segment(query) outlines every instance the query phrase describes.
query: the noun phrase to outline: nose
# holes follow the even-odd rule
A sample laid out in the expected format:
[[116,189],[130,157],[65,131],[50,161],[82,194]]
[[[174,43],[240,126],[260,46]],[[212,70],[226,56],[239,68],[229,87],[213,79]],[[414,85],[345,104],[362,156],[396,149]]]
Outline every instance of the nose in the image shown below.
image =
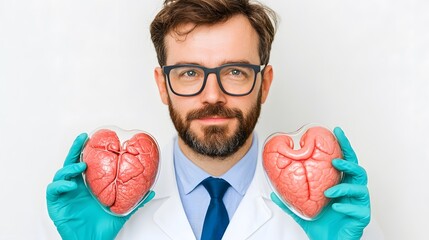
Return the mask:
[[222,104],[226,102],[226,97],[219,85],[217,79],[216,74],[214,73],[210,73],[207,77],[206,84],[201,94],[200,93],[203,103],[214,104]]

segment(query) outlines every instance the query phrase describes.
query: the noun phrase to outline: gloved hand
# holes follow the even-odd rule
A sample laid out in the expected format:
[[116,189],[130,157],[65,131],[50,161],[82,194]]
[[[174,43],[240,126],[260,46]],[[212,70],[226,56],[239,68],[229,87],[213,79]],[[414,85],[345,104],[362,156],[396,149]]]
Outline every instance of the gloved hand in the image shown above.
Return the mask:
[[339,159],[335,159],[331,162],[336,169],[343,172],[343,181],[339,184],[328,189],[324,193],[326,197],[334,199],[332,205],[328,205],[317,219],[313,221],[303,220],[288,209],[286,205],[277,197],[275,193],[271,193],[271,198],[277,205],[294,218],[295,221],[303,228],[307,235],[312,240],[351,240],[360,239],[363,233],[364,228],[369,224],[371,215],[370,210],[370,201],[369,192],[367,188],[367,176],[366,172],[358,163],[357,157],[343,131],[337,127],[334,131],[344,155],[344,160]]
[[124,224],[135,211],[153,198],[155,194],[152,190],[144,201],[129,215],[122,217],[113,216],[104,211],[101,207],[91,195],[83,182],[82,173],[86,168],[86,163],[79,161],[80,154],[88,134],[85,133],[78,136],[74,142],[64,162],[64,167],[57,172],[54,177],[53,182],[48,185],[46,193],[47,205],[49,216],[53,221],[59,233],[64,240],[77,239],[114,239]]

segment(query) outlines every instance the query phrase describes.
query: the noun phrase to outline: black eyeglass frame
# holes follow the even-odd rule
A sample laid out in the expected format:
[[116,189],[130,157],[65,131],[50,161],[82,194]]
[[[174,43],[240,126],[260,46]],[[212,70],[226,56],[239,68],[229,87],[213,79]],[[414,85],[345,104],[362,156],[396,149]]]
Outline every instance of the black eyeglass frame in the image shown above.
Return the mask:
[[[174,94],[179,96],[188,97],[195,96],[199,94],[204,90],[207,80],[209,74],[214,73],[216,77],[218,84],[222,91],[224,93],[231,96],[246,96],[252,92],[256,83],[256,79],[259,72],[261,72],[261,76],[263,76],[263,72],[266,66],[267,65],[258,65],[243,63],[231,63],[229,64],[225,64],[218,67],[212,68],[208,68],[200,65],[192,64],[180,64],[174,65],[162,66],[163,73],[165,74],[168,84],[171,90]],[[230,93],[223,88],[220,78],[220,71],[225,67],[230,67],[228,66],[247,67],[252,68],[255,74],[253,82],[251,89],[247,92],[242,94],[236,94]],[[180,67],[195,67],[203,70],[204,74],[204,78],[203,83],[200,90],[195,93],[191,94],[182,94],[178,93],[173,89],[169,75],[171,70]]]

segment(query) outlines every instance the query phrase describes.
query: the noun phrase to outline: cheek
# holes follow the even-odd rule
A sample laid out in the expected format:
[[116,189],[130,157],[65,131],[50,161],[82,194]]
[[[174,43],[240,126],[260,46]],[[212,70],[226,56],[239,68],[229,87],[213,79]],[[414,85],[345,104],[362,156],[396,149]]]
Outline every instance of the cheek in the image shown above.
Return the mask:
[[170,95],[168,100],[170,109],[173,109],[177,115],[179,115],[182,120],[185,120],[186,118],[186,114],[193,109],[195,109],[191,106],[195,105],[194,102],[191,101],[191,102],[183,100],[184,99],[176,99],[182,97],[178,97]]
[[252,93],[246,96],[236,98],[235,101],[231,101],[234,107],[239,109],[243,112],[244,116],[247,116],[255,107],[258,102],[258,98],[260,97],[260,88],[259,86],[255,86],[254,92],[253,90]]

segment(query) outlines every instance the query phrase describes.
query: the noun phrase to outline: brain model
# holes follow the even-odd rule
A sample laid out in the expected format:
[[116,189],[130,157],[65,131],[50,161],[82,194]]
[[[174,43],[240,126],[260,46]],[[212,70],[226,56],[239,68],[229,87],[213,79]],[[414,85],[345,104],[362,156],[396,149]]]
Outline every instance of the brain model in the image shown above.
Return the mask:
[[341,175],[331,164],[332,159],[342,157],[341,150],[334,135],[328,130],[322,127],[310,127],[302,136],[300,142],[300,148],[294,150],[294,142],[291,136],[284,134],[278,134],[270,138],[265,144],[263,152],[263,165],[267,175],[274,189],[290,209],[305,219],[314,219],[330,201],[324,195],[324,191],[332,186],[336,185],[341,179]]
[[120,141],[117,135],[114,131],[107,129],[101,129],[93,134],[86,144],[82,154],[83,161],[87,163],[87,168],[85,174],[85,182],[92,193],[102,205],[109,209],[111,213],[119,215],[126,215],[136,207],[153,185],[158,171],[159,157],[159,151],[155,140],[147,134],[143,133],[137,133],[121,145]]

